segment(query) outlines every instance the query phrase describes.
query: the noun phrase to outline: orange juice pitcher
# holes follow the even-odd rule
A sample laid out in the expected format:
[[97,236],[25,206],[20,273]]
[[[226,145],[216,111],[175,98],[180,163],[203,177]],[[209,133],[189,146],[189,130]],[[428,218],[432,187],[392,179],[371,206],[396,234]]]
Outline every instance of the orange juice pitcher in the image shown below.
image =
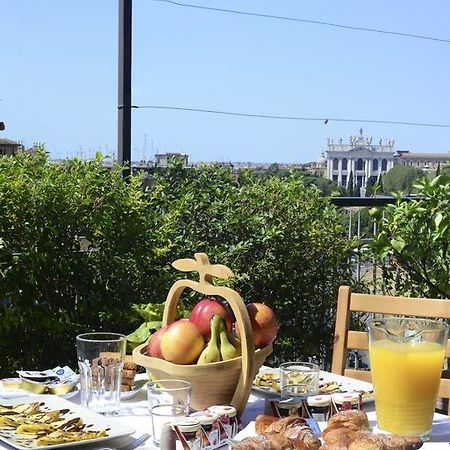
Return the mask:
[[370,361],[375,400],[375,404],[378,426],[381,430],[403,436],[419,436],[423,439],[428,439],[431,431],[432,421],[437,398],[448,336],[448,325],[444,322],[425,319],[409,318],[388,318],[380,320],[373,320],[368,324]]

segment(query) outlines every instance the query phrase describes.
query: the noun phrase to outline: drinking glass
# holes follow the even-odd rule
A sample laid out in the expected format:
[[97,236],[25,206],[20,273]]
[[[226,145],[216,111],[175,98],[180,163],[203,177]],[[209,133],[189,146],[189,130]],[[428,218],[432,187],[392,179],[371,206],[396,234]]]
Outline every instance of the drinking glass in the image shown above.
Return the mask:
[[76,343],[80,376],[80,385],[81,403],[82,405],[101,414],[108,415],[113,415],[118,413],[120,409],[120,403],[122,372],[126,347],[126,336],[117,333],[97,332],[81,334],[76,337]]
[[147,385],[147,391],[148,407],[151,415],[153,442],[159,446],[161,436],[161,432],[164,426],[171,423],[174,419],[189,415],[191,400],[191,384],[185,380],[167,379],[150,381]]
[[369,352],[376,411],[378,426],[381,430],[404,436],[419,436],[424,440],[429,438],[440,382],[444,359],[449,327],[443,322],[426,319],[408,318],[403,317],[369,321],[368,325],[369,339]]
[[280,365],[280,381],[281,395],[283,398],[297,400],[301,401],[307,397],[318,393],[319,385],[319,375],[320,371],[319,366],[313,363],[305,362],[288,362]]

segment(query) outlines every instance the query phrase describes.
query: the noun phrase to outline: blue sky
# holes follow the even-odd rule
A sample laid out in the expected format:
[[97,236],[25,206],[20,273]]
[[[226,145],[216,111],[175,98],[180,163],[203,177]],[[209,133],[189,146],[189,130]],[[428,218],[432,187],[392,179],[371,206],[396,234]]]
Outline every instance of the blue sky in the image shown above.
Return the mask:
[[[133,105],[164,105],[289,116],[350,118],[450,124],[450,43],[222,13],[181,7],[148,0],[133,0]],[[53,157],[91,156],[99,149],[104,153],[115,153],[117,137],[117,0],[0,0],[1,29],[0,118],[8,127],[0,136],[23,141],[26,146],[42,141]],[[430,152],[450,151],[450,128],[437,128],[357,123],[287,121],[211,115],[201,113],[140,109],[133,111],[132,159],[151,158],[154,152],[178,151],[187,153],[192,161],[303,162],[317,160],[325,149],[327,137],[346,140],[360,128],[376,142],[381,138],[394,138],[396,149]],[[351,0],[179,0],[191,4],[248,11],[431,36],[446,40],[450,38],[450,2],[446,0],[379,0],[375,2]]]

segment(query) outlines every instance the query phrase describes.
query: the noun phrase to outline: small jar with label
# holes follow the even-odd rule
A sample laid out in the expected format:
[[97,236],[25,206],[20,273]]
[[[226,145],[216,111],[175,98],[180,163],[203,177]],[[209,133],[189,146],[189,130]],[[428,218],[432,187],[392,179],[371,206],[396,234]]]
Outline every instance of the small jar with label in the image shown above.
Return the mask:
[[172,422],[172,428],[174,431],[178,440],[181,442],[183,450],[200,450],[202,446],[200,429],[201,427],[200,422],[196,418],[190,417],[185,417],[176,420]]
[[226,435],[225,440],[226,438],[231,439],[236,435],[238,431],[238,420],[237,415],[236,408],[230,405],[218,405],[207,408],[208,410],[218,415],[220,424],[222,427]]
[[331,395],[318,395],[316,396],[309,396],[307,399],[308,410],[310,414],[315,420],[319,422],[323,422],[327,421],[331,414]]
[[215,413],[208,410],[203,410],[191,414],[190,416],[196,419],[200,422],[202,434],[202,442],[203,448],[207,449],[217,447],[220,441],[220,433],[218,419],[219,421],[219,416]]
[[353,409],[357,410],[360,409],[360,397],[359,393],[355,392],[349,392],[345,393],[333,394],[332,397],[338,411]]

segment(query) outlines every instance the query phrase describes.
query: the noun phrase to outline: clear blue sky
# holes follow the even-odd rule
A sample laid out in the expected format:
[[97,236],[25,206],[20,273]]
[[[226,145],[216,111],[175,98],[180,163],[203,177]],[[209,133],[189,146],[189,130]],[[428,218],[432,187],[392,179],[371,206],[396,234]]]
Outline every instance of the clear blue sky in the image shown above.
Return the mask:
[[[275,115],[350,118],[450,124],[450,42],[438,42],[316,25],[258,18],[187,8],[146,0],[134,0],[133,73],[133,105],[167,105]],[[1,33],[0,118],[8,126],[0,137],[23,141],[29,147],[36,141],[44,143],[53,157],[88,156],[100,149],[105,153],[115,151],[117,138],[117,32],[118,0],[0,0]],[[450,129],[355,123],[285,121],[212,115],[199,113],[141,109],[133,111],[132,159],[150,158],[155,151],[178,151],[187,153],[192,161],[304,162],[318,159],[326,146],[326,137],[346,140],[360,128],[376,142],[381,138],[394,138],[398,149],[429,152],[450,151]],[[432,36],[446,40],[450,38],[450,2],[446,0],[379,0],[375,1],[345,0],[179,0],[186,3],[322,21]]]

